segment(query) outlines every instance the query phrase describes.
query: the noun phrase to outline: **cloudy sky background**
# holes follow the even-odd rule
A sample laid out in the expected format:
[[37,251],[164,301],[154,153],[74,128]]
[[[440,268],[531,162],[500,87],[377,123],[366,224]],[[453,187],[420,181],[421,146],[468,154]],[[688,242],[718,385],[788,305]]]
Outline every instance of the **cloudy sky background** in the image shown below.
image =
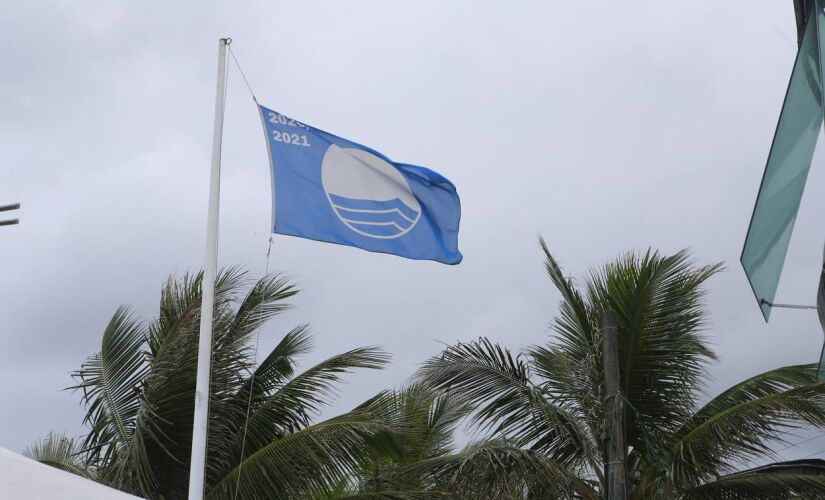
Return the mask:
[[[771,324],[765,325],[737,261],[796,51],[792,1],[601,2],[530,1],[170,2],[65,1],[5,4],[0,26],[6,48],[0,79],[0,203],[22,201],[21,225],[0,230],[0,446],[19,451],[50,430],[82,433],[79,395],[61,389],[71,384],[69,373],[98,348],[103,328],[118,305],[128,302],[146,320],[155,314],[161,283],[170,275],[202,266],[218,37],[227,35],[261,104],[379,150],[396,160],[428,166],[450,178],[460,190],[463,210],[460,244],[466,260],[454,268],[277,235],[270,268],[292,274],[303,289],[292,311],[271,322],[261,335],[262,349],[270,348],[293,324],[311,322],[319,345],[306,364],[356,346],[379,344],[394,354],[394,364],[384,372],[352,375],[333,411],[345,411],[383,388],[398,386],[445,343],[486,336],[515,348],[546,342],[559,297],[544,275],[536,237],[543,235],[568,273],[577,276],[624,251],[652,247],[671,253],[688,246],[701,263],[727,261],[727,270],[709,283],[710,336],[721,358],[713,367],[709,394],[767,368],[817,361],[823,337],[814,312],[775,310]],[[230,71],[222,176],[220,264],[241,264],[259,275],[266,264],[270,198],[268,167],[260,120],[235,66]],[[821,263],[825,201],[825,154],[816,154],[777,301],[812,305]],[[789,460],[825,450],[825,440],[815,440],[782,452]]]

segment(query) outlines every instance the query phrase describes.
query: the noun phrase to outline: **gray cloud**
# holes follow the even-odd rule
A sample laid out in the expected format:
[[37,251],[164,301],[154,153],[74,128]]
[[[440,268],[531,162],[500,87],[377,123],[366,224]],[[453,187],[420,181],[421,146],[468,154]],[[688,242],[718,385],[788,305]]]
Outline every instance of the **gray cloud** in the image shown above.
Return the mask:
[[[450,268],[277,235],[270,268],[293,274],[303,288],[295,310],[274,321],[262,334],[262,346],[270,346],[290,325],[311,321],[319,346],[312,360],[359,345],[379,344],[396,354],[394,365],[381,375],[354,375],[332,412],[351,407],[382,388],[399,384],[445,342],[486,335],[515,348],[544,342],[559,298],[544,276],[536,236],[543,234],[570,275],[577,275],[625,250],[653,246],[669,253],[689,245],[702,262],[726,260],[729,268],[710,285],[711,336],[721,357],[712,373],[711,392],[761,370],[787,364],[817,360],[823,338],[814,313],[779,310],[765,326],[737,261],[795,52],[779,33],[795,34],[791,2],[694,2],[678,5],[639,1],[618,5],[581,2],[373,2],[250,2],[148,5],[125,2],[21,2],[6,6],[0,23],[7,47],[0,88],[6,98],[0,110],[0,202],[23,201],[22,225],[0,230],[0,381],[0,445],[18,450],[51,429],[81,432],[78,397],[59,390],[70,384],[68,373],[97,348],[104,325],[118,304],[129,303],[147,320],[154,314],[160,285],[169,273],[196,269],[202,264],[217,41],[227,34],[261,102],[301,120],[378,149],[396,160],[430,166],[455,182],[463,199],[462,265]],[[268,235],[269,177],[260,121],[236,68],[231,68],[223,159],[220,261],[263,272]],[[823,154],[816,155],[779,295],[783,302],[813,303],[824,235],[818,221],[825,206]]]

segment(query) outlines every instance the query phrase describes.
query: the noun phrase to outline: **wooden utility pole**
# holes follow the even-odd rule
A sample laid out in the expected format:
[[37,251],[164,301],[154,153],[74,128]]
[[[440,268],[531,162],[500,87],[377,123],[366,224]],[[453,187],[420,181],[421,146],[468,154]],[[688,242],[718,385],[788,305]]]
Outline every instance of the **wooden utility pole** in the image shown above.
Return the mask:
[[605,497],[608,500],[626,500],[627,496],[624,403],[621,392],[617,326],[617,320],[616,313],[612,311],[605,311],[602,316],[602,334],[605,386],[604,394],[605,442],[606,457],[605,470],[605,478],[607,490]]

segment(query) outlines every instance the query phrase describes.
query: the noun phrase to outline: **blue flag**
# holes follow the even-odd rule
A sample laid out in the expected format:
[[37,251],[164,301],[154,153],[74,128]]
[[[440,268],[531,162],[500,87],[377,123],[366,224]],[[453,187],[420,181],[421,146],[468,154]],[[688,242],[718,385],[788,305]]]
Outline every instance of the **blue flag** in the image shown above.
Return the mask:
[[448,264],[457,264],[463,259],[457,245],[460,216],[460,202],[454,185],[440,174],[419,166],[396,163],[374,150],[307,125],[259,105],[266,134],[274,185],[274,233],[357,247],[369,251],[393,254],[413,259],[433,260]]

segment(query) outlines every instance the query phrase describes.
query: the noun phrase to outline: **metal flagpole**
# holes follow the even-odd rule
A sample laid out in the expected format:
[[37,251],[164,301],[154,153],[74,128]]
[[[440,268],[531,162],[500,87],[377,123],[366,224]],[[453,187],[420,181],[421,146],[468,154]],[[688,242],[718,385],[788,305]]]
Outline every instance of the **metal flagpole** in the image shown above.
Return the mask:
[[189,500],[203,500],[207,441],[212,341],[212,332],[214,301],[214,288],[217,271],[218,230],[220,179],[221,147],[225,102],[225,94],[227,74],[226,67],[226,55],[231,39],[223,38],[219,40],[219,51],[211,168],[205,263],[202,284],[202,296],[195,401],[189,483]]

